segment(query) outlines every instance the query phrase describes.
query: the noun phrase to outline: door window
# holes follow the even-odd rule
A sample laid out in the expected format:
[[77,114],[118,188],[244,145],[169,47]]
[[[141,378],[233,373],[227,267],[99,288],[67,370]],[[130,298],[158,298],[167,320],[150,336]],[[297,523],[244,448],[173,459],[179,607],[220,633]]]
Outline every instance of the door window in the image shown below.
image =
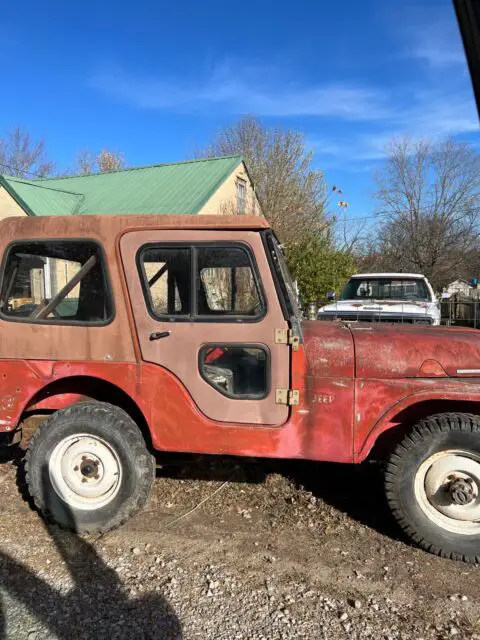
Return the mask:
[[191,271],[191,253],[189,248],[170,247],[172,248],[150,248],[144,251],[141,258],[144,285],[151,310],[155,316],[190,316],[191,310],[191,291],[190,287]]
[[263,310],[259,292],[247,251],[238,247],[198,247],[197,252],[197,265],[199,280],[198,311],[199,315],[223,315],[256,316]]
[[139,254],[140,269],[147,300],[151,313],[157,317],[169,320],[210,321],[214,319],[221,321],[244,321],[261,319],[265,312],[265,305],[252,257],[246,248],[235,245],[215,246],[195,245],[193,246],[146,246]]
[[199,357],[200,372],[203,378],[218,391],[227,397],[243,399],[249,398],[256,399],[264,398],[268,393],[268,371],[269,359],[266,347],[262,345],[210,344],[202,347]]

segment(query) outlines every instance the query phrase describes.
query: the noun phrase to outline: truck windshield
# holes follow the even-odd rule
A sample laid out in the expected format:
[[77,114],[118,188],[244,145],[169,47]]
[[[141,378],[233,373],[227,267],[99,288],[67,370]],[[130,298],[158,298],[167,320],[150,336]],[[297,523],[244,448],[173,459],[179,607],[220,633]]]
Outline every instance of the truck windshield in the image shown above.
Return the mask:
[[286,264],[281,246],[278,242],[272,232],[267,235],[267,242],[271,257],[287,308],[288,316],[293,317],[300,318],[301,316],[298,306],[297,301],[296,289],[292,277]]
[[351,278],[344,288],[339,300],[389,300],[387,299],[396,300],[431,301],[431,296],[427,286],[423,279],[371,278]]

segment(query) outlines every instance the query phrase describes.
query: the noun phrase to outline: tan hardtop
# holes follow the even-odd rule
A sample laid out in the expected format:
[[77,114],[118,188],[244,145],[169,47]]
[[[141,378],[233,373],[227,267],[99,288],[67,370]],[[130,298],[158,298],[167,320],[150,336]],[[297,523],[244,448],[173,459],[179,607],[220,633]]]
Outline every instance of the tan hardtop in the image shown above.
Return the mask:
[[182,215],[93,215],[83,216],[69,215],[65,216],[15,217],[7,218],[0,222],[0,236],[4,238],[17,239],[23,237],[42,235],[74,237],[91,234],[106,237],[112,237],[129,230],[159,229],[226,230],[259,230],[269,228],[269,224],[263,217],[257,216]]

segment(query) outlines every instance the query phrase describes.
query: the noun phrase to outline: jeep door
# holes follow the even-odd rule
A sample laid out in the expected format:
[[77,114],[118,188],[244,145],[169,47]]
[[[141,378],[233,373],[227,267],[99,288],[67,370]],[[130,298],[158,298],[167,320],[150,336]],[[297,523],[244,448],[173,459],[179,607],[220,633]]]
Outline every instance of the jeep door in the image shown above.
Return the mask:
[[216,421],[262,425],[280,425],[288,419],[288,406],[276,403],[276,390],[288,389],[290,381],[290,348],[285,344],[275,344],[275,330],[288,328],[277,295],[260,234],[255,232],[184,230],[130,231],[123,236],[120,243],[122,258],[143,360],[164,367],[181,381],[203,414]]

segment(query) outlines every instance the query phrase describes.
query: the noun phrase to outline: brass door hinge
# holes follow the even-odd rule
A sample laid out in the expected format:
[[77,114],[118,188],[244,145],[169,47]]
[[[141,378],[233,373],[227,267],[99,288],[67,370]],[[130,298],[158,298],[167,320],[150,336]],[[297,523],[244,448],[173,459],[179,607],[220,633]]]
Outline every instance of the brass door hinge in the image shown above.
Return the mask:
[[281,404],[290,406],[299,404],[299,391],[292,389],[285,389],[276,389],[276,404]]
[[299,337],[293,334],[292,329],[275,329],[275,344],[284,344],[292,346],[292,351],[297,351],[299,346]]

